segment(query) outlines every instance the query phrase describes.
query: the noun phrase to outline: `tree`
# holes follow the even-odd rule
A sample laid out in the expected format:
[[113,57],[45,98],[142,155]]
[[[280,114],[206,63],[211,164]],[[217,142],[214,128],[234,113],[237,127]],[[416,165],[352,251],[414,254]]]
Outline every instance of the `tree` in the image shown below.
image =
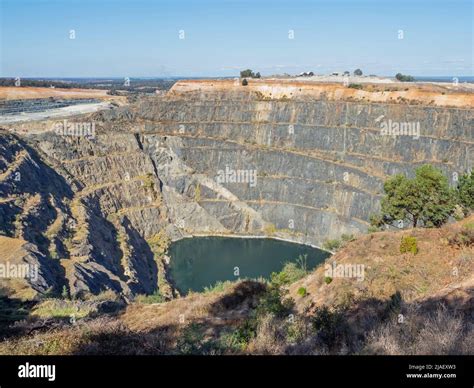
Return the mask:
[[360,70],[359,68],[355,70],[354,73],[355,76],[362,76],[363,73],[361,69]]
[[389,224],[397,220],[407,220],[412,223],[412,227],[417,227],[421,223],[425,227],[439,227],[448,220],[449,216],[453,213],[455,205],[455,198],[453,190],[450,187],[447,179],[440,170],[430,165],[423,165],[415,170],[415,177],[410,179],[401,174],[398,174],[388,179],[383,186],[386,194],[381,203],[382,215],[384,223]]
[[247,69],[240,72],[240,77],[243,78],[260,78],[261,76],[259,72],[255,73],[250,69]]
[[398,81],[405,82],[413,82],[415,78],[409,75],[404,75],[400,73],[397,73],[395,76],[395,77]]
[[459,179],[459,181],[456,194],[459,205],[461,206],[466,214],[470,211],[474,210],[474,172],[464,173]]

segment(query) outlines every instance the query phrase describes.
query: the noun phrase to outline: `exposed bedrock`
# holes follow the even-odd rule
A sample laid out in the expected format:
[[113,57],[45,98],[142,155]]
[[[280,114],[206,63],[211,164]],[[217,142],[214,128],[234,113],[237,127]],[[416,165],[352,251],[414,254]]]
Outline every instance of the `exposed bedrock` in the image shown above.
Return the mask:
[[[442,169],[454,185],[457,176],[472,166],[474,116],[472,109],[413,106],[402,104],[369,104],[339,101],[260,101],[252,93],[239,95],[222,92],[213,94],[189,92],[178,95],[163,101],[149,100],[139,105],[135,114],[142,121],[141,138],[147,152],[155,159],[160,147],[170,149],[177,158],[192,169],[195,176],[203,175],[217,181],[218,173],[227,170],[256,170],[257,184],[225,182],[219,184],[232,193],[236,198],[258,212],[264,221],[272,223],[279,229],[287,229],[304,237],[304,241],[320,245],[324,239],[358,231],[365,231],[371,214],[378,211],[384,181],[389,174],[400,173],[412,174],[417,164],[430,163]],[[199,186],[199,204],[216,217],[229,229],[242,232],[243,215],[226,211],[232,201],[187,176],[168,183],[190,198],[195,194],[195,188]],[[413,124],[414,131],[410,135],[395,136],[381,135],[381,128],[384,123]]]

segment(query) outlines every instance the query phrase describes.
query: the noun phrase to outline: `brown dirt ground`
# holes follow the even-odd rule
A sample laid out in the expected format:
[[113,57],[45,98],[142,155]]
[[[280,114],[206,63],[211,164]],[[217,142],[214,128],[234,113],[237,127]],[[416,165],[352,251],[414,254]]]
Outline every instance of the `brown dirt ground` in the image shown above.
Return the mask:
[[46,98],[53,97],[66,99],[81,98],[95,98],[105,100],[119,100],[124,97],[112,96],[107,95],[107,90],[91,89],[69,89],[53,88],[31,87],[0,87],[0,99],[12,100],[15,99],[27,99]]
[[397,103],[401,104],[474,108],[474,93],[461,86],[456,88],[451,85],[427,84],[410,83],[364,84],[361,89],[348,88],[339,83],[320,83],[313,81],[254,79],[248,79],[248,86],[242,86],[238,80],[188,80],[178,81],[171,89],[169,96],[178,96],[183,93],[194,91],[211,91],[215,90],[226,91],[234,91],[261,92],[260,96],[265,99],[291,99],[301,97],[325,98],[331,100],[337,100],[379,103]]

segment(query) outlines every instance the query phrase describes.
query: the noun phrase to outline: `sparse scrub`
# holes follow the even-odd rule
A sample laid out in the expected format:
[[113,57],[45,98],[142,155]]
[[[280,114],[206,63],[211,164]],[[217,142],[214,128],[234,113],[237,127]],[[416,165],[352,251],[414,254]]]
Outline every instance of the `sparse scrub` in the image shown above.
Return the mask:
[[367,233],[375,233],[380,231],[380,228],[376,226],[371,225],[367,230]]
[[324,278],[324,282],[328,285],[332,282],[333,278],[329,276],[325,276]]
[[407,318],[403,323],[399,323],[396,319],[392,319],[372,330],[368,336],[363,353],[372,354],[401,355],[406,354],[416,355],[457,354],[472,354],[472,339],[474,335],[473,325],[469,325],[462,316],[452,311],[448,311],[443,305],[429,313],[418,311],[413,307],[404,313]]
[[457,187],[457,191],[456,193],[459,205],[463,208],[465,215],[474,210],[474,172],[462,174],[459,178],[459,182]]
[[456,246],[463,247],[468,247],[474,245],[474,222],[464,224],[461,230],[448,238],[449,243]]
[[160,232],[156,234],[149,239],[147,241],[152,250],[155,254],[161,254],[165,253],[168,248],[170,244],[170,240],[163,228]]
[[297,258],[296,263],[292,262],[286,263],[281,272],[277,276],[279,277],[282,284],[288,284],[293,283],[302,278],[308,274],[307,265],[307,255],[301,255]]
[[222,292],[226,290],[236,282],[228,281],[217,281],[213,286],[205,287],[203,292],[206,293],[217,293]]
[[47,299],[37,304],[30,315],[42,318],[69,318],[73,317],[76,319],[84,318],[93,312],[95,309],[92,303],[79,301],[72,301],[56,299]]
[[323,242],[323,249],[333,252],[335,252],[344,247],[350,242],[355,240],[355,239],[354,235],[350,234],[342,234],[340,238],[338,239],[328,239]]
[[340,309],[331,310],[326,306],[317,308],[311,320],[313,326],[319,338],[323,344],[329,348],[336,346],[342,342],[347,334],[348,328],[343,313]]
[[270,223],[268,223],[264,228],[264,232],[265,234],[270,236],[275,234],[276,232],[276,228],[274,224]]
[[201,198],[201,188],[200,184],[197,184],[195,188],[194,197],[195,202],[200,202]]
[[157,292],[156,290],[153,294],[147,295],[138,295],[135,299],[138,303],[151,304],[158,303],[162,303],[166,300],[165,299],[158,289]]
[[325,240],[323,244],[323,248],[329,251],[333,252],[339,249],[342,245],[341,241],[337,239],[327,239],[329,240]]

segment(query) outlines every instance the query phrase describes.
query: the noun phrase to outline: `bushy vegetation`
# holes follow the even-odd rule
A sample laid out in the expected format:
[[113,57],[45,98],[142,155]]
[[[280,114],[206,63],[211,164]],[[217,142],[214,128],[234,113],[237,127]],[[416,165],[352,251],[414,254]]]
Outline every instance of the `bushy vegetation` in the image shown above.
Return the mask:
[[163,228],[162,230],[148,239],[147,242],[155,254],[161,255],[166,252],[171,242]]
[[348,86],[349,88],[358,89],[363,89],[363,85],[361,84],[354,83],[350,83]]
[[474,172],[471,171],[460,176],[457,188],[457,196],[458,204],[463,208],[465,215],[474,210]]
[[36,305],[32,311],[31,315],[42,318],[63,318],[72,319],[70,318],[78,319],[86,317],[94,311],[93,303],[83,302],[78,300],[72,301],[56,299],[45,299]]
[[445,223],[454,212],[457,201],[456,191],[450,188],[447,178],[443,175],[442,171],[430,165],[424,165],[416,168],[414,178],[408,178],[402,174],[398,174],[391,177],[385,182],[384,186],[385,196],[382,200],[381,205],[381,215],[371,216],[371,222],[373,226],[379,227],[383,225],[390,225],[396,222],[407,221],[414,227],[420,226],[427,227],[439,227]]
[[307,289],[304,287],[300,287],[297,292],[297,294],[303,297],[305,297],[307,294]]
[[403,236],[401,240],[400,247],[400,253],[410,253],[410,252],[415,255],[418,253],[418,248],[417,241],[416,237],[410,236]]
[[261,78],[261,76],[259,72],[254,73],[251,69],[247,69],[240,72],[240,77],[243,78]]
[[409,75],[404,75],[400,73],[397,73],[395,76],[396,79],[401,82],[413,82],[415,80],[414,77],[413,77]]
[[218,281],[212,286],[204,287],[204,293],[222,292],[224,291],[233,284],[234,284],[234,282],[228,281]]
[[293,283],[302,278],[308,274],[307,263],[307,255],[300,255],[296,260],[296,262],[287,262],[280,273],[274,275],[280,277],[281,284],[288,284]]
[[339,341],[343,340],[345,335],[349,330],[345,321],[343,310],[339,308],[331,311],[327,306],[317,307],[310,320],[316,334],[322,342],[331,346],[335,346]]
[[358,68],[359,69],[354,70],[353,74],[356,76],[362,76],[363,74],[362,70]]
[[324,241],[323,244],[323,249],[333,252],[334,252],[344,247],[350,242],[354,240],[356,238],[351,234],[342,234],[340,238],[341,239],[329,239]]
[[460,231],[449,237],[449,244],[454,245],[461,247],[466,247],[474,245],[474,223],[471,222],[464,225],[463,226]]
[[328,239],[323,242],[323,247],[324,249],[332,252],[338,250],[341,246],[341,241],[337,239]]
[[163,295],[158,290],[153,293],[154,294],[146,295],[139,295],[135,298],[136,302],[141,303],[148,304],[161,303],[165,302],[165,299]]

